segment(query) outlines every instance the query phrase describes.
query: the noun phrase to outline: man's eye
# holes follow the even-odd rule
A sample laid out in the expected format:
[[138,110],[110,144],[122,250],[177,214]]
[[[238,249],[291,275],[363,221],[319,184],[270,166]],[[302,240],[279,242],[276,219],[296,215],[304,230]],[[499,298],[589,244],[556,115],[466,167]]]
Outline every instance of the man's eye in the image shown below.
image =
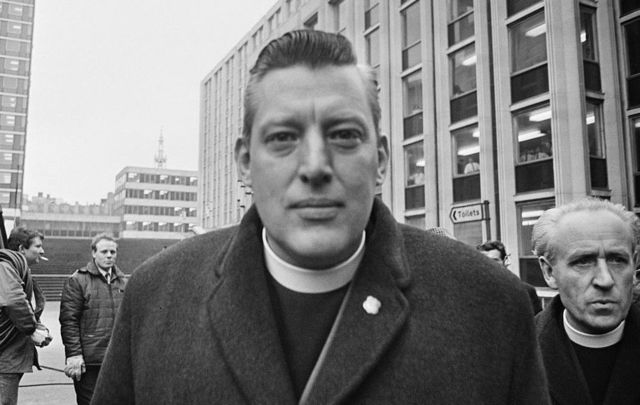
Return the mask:
[[355,129],[341,129],[339,130],[335,130],[329,133],[328,140],[332,143],[342,146],[355,146],[362,142],[362,136],[361,132]]
[[607,262],[611,263],[612,264],[617,264],[626,265],[628,262],[627,258],[622,256],[609,256],[611,257],[607,257]]
[[584,267],[590,267],[594,265],[595,265],[595,258],[589,257],[582,257],[575,260],[571,263],[573,266]]
[[295,133],[291,132],[275,132],[277,133],[273,133],[266,136],[265,141],[267,143],[288,143],[296,141],[297,138]]

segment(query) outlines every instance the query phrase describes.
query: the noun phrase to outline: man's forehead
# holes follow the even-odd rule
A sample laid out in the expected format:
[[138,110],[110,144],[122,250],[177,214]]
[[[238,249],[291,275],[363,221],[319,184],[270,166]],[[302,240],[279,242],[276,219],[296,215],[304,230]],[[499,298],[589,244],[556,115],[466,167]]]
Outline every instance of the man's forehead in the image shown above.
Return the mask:
[[96,243],[96,247],[98,251],[99,250],[117,248],[117,243],[109,240],[103,239]]
[[630,250],[633,243],[633,235],[629,225],[616,215],[606,210],[596,211],[579,211],[566,214],[557,223],[551,239],[551,244],[558,250],[568,252],[587,251],[597,251],[601,249],[618,251],[619,250]]

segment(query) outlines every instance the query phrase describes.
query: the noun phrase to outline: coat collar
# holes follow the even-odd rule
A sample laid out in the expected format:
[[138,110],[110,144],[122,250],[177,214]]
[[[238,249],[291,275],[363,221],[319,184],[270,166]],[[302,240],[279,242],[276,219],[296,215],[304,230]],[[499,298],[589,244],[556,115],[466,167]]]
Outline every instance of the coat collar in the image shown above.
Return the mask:
[[[562,322],[562,312],[564,308],[558,295],[551,302],[549,307],[536,318],[541,349],[547,373],[550,394],[554,402],[560,405],[583,404],[592,404],[587,384],[572,346],[564,330]],[[637,383],[640,379],[640,346],[636,343],[640,338],[640,307],[633,303],[626,320],[625,329],[608,387],[604,405],[608,405],[628,403],[636,403],[640,397],[640,387]]]
[[[295,403],[296,399],[285,360],[270,302],[260,236],[262,225],[256,210],[253,206],[244,217],[219,266],[220,277],[208,300],[209,315],[218,344],[227,363],[250,403]],[[409,310],[407,301],[400,289],[410,284],[401,233],[393,217],[382,203],[376,200],[367,232],[368,236],[363,259],[355,277],[342,319],[336,330],[334,339],[308,397],[307,403],[334,403],[345,399],[359,384],[376,364],[406,320]],[[383,303],[378,315],[368,315],[361,306],[368,296],[373,296]]]
[[[101,273],[96,264],[94,260],[90,260],[84,268],[78,270],[81,272],[87,272],[95,276],[101,276]],[[115,276],[112,280],[116,278],[124,278],[124,274],[115,264],[112,268],[112,276]]]

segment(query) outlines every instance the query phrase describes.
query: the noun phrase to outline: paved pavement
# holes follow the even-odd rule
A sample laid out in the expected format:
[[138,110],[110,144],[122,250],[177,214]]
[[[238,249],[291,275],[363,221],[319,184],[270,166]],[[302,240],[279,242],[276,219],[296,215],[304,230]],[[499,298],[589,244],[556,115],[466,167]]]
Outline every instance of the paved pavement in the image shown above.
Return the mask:
[[72,405],[76,403],[72,380],[66,377],[63,372],[65,360],[64,348],[60,334],[60,325],[58,320],[59,310],[59,302],[53,301],[48,301],[40,321],[48,327],[53,336],[52,342],[46,347],[38,349],[39,361],[43,369],[39,371],[34,366],[33,373],[25,373],[20,383],[18,405]]

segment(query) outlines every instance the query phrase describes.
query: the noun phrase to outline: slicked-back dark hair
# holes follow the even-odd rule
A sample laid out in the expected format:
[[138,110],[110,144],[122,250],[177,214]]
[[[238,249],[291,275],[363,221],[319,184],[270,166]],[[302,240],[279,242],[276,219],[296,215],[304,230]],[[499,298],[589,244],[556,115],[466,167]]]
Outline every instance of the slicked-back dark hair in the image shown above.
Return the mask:
[[341,35],[337,34],[314,30],[295,30],[286,33],[280,37],[271,41],[263,48],[251,70],[244,97],[243,137],[249,141],[256,109],[255,96],[255,89],[267,73],[274,70],[297,66],[305,66],[312,69],[330,66],[357,66],[365,84],[367,99],[372,113],[376,134],[379,134],[379,124],[381,112],[378,100],[377,83],[373,71],[369,68],[357,65],[357,59],[348,39]]
[[492,240],[494,241],[488,241],[477,246],[476,249],[479,251],[486,251],[497,250],[500,252],[501,258],[504,261],[507,255],[505,246],[502,242],[497,240]]

